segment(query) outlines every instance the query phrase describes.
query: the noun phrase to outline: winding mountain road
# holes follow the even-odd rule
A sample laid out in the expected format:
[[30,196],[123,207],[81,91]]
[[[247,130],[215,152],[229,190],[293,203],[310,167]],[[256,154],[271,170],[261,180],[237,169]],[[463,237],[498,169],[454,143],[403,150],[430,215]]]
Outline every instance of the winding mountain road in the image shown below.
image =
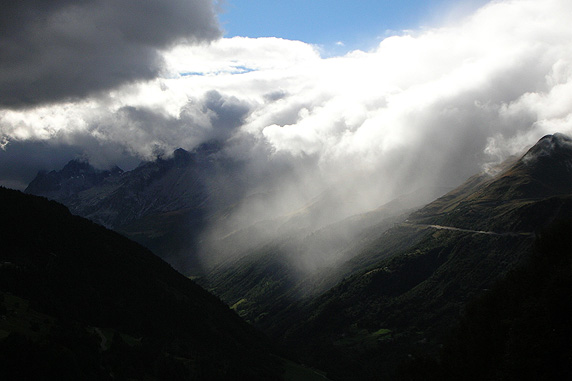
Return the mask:
[[535,234],[532,232],[509,232],[501,233],[489,231],[476,230],[447,226],[438,225],[430,224],[417,224],[405,222],[405,223],[400,224],[404,226],[426,228],[431,228],[439,230],[445,230],[465,232],[480,234],[499,236],[511,236],[515,237],[528,236],[532,236]]
[[94,331],[99,335],[101,339],[100,346],[102,351],[104,351],[108,349],[108,340],[106,336],[102,331],[100,328],[94,328]]

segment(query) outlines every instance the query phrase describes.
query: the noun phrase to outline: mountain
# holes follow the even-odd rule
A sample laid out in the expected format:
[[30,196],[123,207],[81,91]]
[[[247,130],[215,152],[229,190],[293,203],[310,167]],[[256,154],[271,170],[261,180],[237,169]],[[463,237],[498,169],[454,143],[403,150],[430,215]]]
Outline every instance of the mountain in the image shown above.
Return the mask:
[[[200,146],[191,152],[181,149],[175,150],[170,158],[160,157],[153,161],[142,163],[132,171],[123,171],[116,167],[110,170],[98,170],[83,160],[71,160],[61,171],[40,172],[27,188],[26,193],[43,196],[64,204],[75,214],[89,219],[116,231],[147,247],[183,274],[214,280],[204,286],[218,287],[214,278],[226,278],[218,274],[233,266],[232,262],[260,250],[264,247],[291,253],[284,276],[288,278],[297,277],[300,265],[317,268],[341,260],[351,254],[346,249],[362,231],[382,222],[387,224],[413,205],[421,205],[421,200],[427,201],[439,191],[434,189],[421,191],[399,198],[377,210],[349,217],[346,211],[353,208],[351,202],[346,202],[347,196],[336,189],[331,189],[320,194],[294,213],[263,218],[250,224],[231,224],[224,230],[204,239],[207,228],[225,226],[228,217],[248,203],[263,205],[274,196],[270,188],[243,198],[242,189],[246,180],[239,177],[241,163],[222,154],[222,145],[212,142]],[[212,265],[207,259],[222,257],[228,260],[214,269],[204,267]],[[324,260],[316,261],[318,251]],[[322,289],[334,283],[322,284]],[[338,205],[334,211],[329,205]]]
[[123,172],[119,167],[115,166],[109,170],[98,170],[91,166],[87,161],[80,159],[76,159],[71,161],[60,171],[45,172],[41,171],[29,185],[26,190],[27,193],[35,194],[39,194],[52,199],[64,199],[74,197],[77,193],[101,184],[110,179],[120,176]]
[[60,171],[40,172],[24,192],[46,197],[66,205],[73,214],[81,216],[119,232],[151,249],[157,255],[185,274],[201,273],[201,265],[196,255],[199,236],[204,227],[214,201],[211,195],[217,195],[217,202],[226,199],[222,196],[231,194],[232,190],[226,189],[224,182],[215,182],[213,174],[233,169],[234,164],[220,155],[221,145],[215,142],[201,145],[192,152],[181,149],[176,149],[171,157],[143,163],[133,170],[125,172],[115,167],[110,171],[97,170],[84,161],[72,160]]
[[[356,215],[325,226],[319,223],[321,215],[313,212],[325,201],[320,197],[298,212],[283,218],[260,222],[260,226],[246,227],[221,238],[219,251],[235,251],[234,257],[209,271],[199,282],[234,308],[244,318],[265,328],[263,321],[274,321],[273,316],[305,298],[310,298],[329,289],[346,277],[374,266],[383,259],[418,246],[442,244],[453,231],[440,229],[441,236],[438,240],[426,238],[431,225],[447,226],[469,230],[465,232],[457,230],[458,234],[443,246],[449,250],[467,244],[472,238],[461,240],[460,236],[473,230],[510,233],[505,235],[488,234],[488,242],[476,243],[475,247],[484,250],[505,250],[515,257],[499,268],[501,273],[518,261],[518,254],[531,244],[531,233],[553,217],[549,213],[560,213],[561,201],[550,196],[572,194],[570,159],[570,139],[560,134],[545,136],[519,160],[512,159],[501,165],[499,175],[478,174],[472,177],[459,187],[417,211],[412,210],[423,197],[403,197],[368,213]],[[256,236],[262,229],[271,238],[266,240]],[[418,265],[427,266],[437,268],[442,264],[436,262]],[[498,249],[496,245],[505,245],[507,249]],[[325,198],[335,197],[330,192]]]
[[[474,229],[486,229],[500,231],[533,231],[537,226],[537,220],[533,218],[527,219],[519,219],[510,214],[523,208],[530,210],[538,218],[551,219],[546,213],[552,209],[544,210],[533,205],[539,200],[548,200],[554,197],[570,195],[572,191],[572,139],[562,134],[544,136],[517,161],[492,179],[477,175],[453,192],[420,210],[411,216],[419,223],[425,222],[435,224],[446,225],[454,221],[457,227],[468,227]],[[527,221],[533,223],[527,225]]]
[[[492,177],[485,175],[474,176],[461,186],[408,216],[405,221],[392,227],[368,242],[355,256],[337,269],[345,274],[345,279],[321,295],[287,306],[269,320],[262,320],[258,326],[299,353],[302,358],[328,372],[332,379],[396,379],[399,364],[405,364],[412,357],[435,356],[467,303],[493,286],[507,274],[527,263],[542,231],[562,222],[569,227],[572,213],[572,141],[564,135],[554,134],[543,138],[518,160],[506,164],[504,170]],[[569,244],[565,249],[564,256],[572,254]],[[561,302],[566,294],[553,295]]]
[[[416,377],[426,368],[438,375],[457,371],[464,360],[451,360],[451,367],[441,369],[436,359],[447,342],[461,315],[474,314],[469,306],[508,275],[528,264],[539,246],[550,246],[542,238],[549,230],[561,238],[564,232],[556,226],[568,226],[572,215],[572,140],[560,133],[544,137],[520,158],[513,158],[499,166],[497,174],[477,174],[460,186],[422,207],[420,197],[404,198],[363,214],[351,215],[330,213],[322,207],[345,199],[334,190],[325,192],[294,213],[260,219],[252,224],[231,223],[207,244],[199,239],[206,226],[222,221],[241,205],[238,200],[264,206],[264,200],[273,198],[264,192],[243,197],[226,188],[224,176],[217,176],[221,181],[211,181],[211,174],[231,174],[234,163],[221,156],[217,147],[204,146],[192,152],[181,150],[171,158],[144,163],[133,171],[109,175],[75,193],[69,192],[61,199],[73,212],[100,222],[152,248],[183,272],[203,275],[196,280],[218,296],[240,315],[298,356],[299,361],[328,371],[328,378],[341,380]],[[205,269],[193,259],[199,248],[206,257],[217,258],[216,266]],[[565,289],[555,287],[555,304],[565,299]],[[57,198],[59,188],[55,187],[51,197]]]
[[245,323],[222,302],[173,269],[148,250],[118,234],[70,213],[64,206],[42,198],[0,188],[1,233],[0,276],[0,378],[7,379],[56,378],[67,379],[282,379],[283,361],[273,354],[273,346],[254,329]]

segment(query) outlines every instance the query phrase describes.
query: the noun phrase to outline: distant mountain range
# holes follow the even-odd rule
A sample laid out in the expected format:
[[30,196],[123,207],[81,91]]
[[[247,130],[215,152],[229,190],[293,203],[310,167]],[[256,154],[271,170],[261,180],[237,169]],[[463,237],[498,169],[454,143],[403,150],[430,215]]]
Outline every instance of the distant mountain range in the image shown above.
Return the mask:
[[209,143],[200,146],[191,153],[182,149],[176,150],[171,158],[159,158],[154,161],[142,163],[131,171],[125,172],[116,167],[110,170],[97,170],[88,163],[78,159],[70,161],[61,171],[40,172],[26,189],[25,193],[46,197],[66,205],[73,214],[79,215],[117,231],[149,248],[180,271],[191,274],[200,272],[200,264],[196,257],[196,247],[199,235],[206,223],[212,200],[211,195],[222,193],[220,186],[209,181],[209,176],[217,170],[217,166],[233,166],[218,155],[220,148],[218,143]]
[[[341,259],[347,254],[340,251],[365,229],[380,223],[431,200],[444,191],[437,189],[428,189],[404,196],[368,213],[337,221],[329,205],[344,203],[344,196],[332,188],[310,201],[308,205],[294,213],[264,218],[249,225],[234,225],[221,236],[204,237],[208,227],[224,225],[228,216],[244,204],[253,203],[265,205],[266,198],[271,198],[273,190],[246,196],[241,193],[247,179],[237,178],[236,173],[240,173],[241,163],[224,155],[222,143],[212,142],[201,145],[191,152],[181,149],[174,150],[172,157],[142,163],[132,171],[124,171],[117,167],[106,170],[96,169],[82,159],[71,160],[62,170],[39,173],[26,189],[25,193],[46,197],[66,205],[72,213],[84,217],[118,232],[147,247],[183,274],[194,276],[204,276],[207,270],[203,261],[225,252],[224,258],[233,260],[268,244],[272,245],[286,237],[296,237],[298,258],[305,251],[316,257],[316,247],[328,241],[331,248],[320,247],[320,251],[336,250]],[[332,236],[333,240],[321,239],[324,234]],[[333,253],[327,252],[328,261],[335,257]]]
[[[466,306],[479,305],[480,295],[496,295],[510,289],[515,299],[528,303],[519,293],[519,286],[497,286],[509,274],[530,272],[530,262],[543,263],[547,252],[556,252],[552,265],[566,263],[572,252],[572,139],[562,134],[546,135],[524,155],[501,164],[497,175],[477,174],[457,188],[423,206],[443,190],[428,190],[422,195],[405,196],[370,212],[328,222],[323,206],[338,201],[336,191],[326,192],[298,212],[235,228],[206,245],[199,239],[205,227],[230,213],[242,195],[221,198],[227,201],[214,203],[217,192],[224,192],[224,183],[209,183],[209,173],[224,172],[236,164],[219,155],[218,145],[206,145],[193,152],[177,150],[173,157],[143,164],[128,173],[117,168],[100,172],[81,162],[70,162],[62,171],[39,174],[26,191],[62,202],[73,212],[109,227],[145,245],[185,274],[202,275],[196,281],[226,302],[234,311],[300,357],[300,361],[327,371],[330,379],[423,379],[423,374],[439,379],[456,379],[465,360],[442,353],[441,348],[457,348],[451,330],[463,315],[468,322],[475,317]],[[552,293],[556,305],[569,295],[571,273],[558,272],[559,286],[545,283],[550,272],[541,272],[534,278],[545,295]],[[215,257],[223,251],[225,260],[205,269],[196,258],[199,247],[203,255]],[[510,358],[520,351],[519,345],[533,345],[538,336],[531,335],[531,341],[509,342],[515,349],[498,355]],[[513,365],[499,361],[489,372],[498,378]],[[570,354],[570,345],[555,340],[552,350]],[[571,374],[560,360],[551,365],[561,374]],[[523,311],[527,324],[536,311]],[[569,310],[563,309],[561,320],[570,318]],[[531,302],[534,308],[553,308],[539,303]],[[494,318],[479,317],[490,323],[495,325]],[[480,358],[483,369],[491,364]],[[525,275],[514,275],[522,283]],[[488,349],[477,345],[481,354]],[[507,311],[508,316],[514,316],[516,310]],[[560,321],[554,329],[563,329]]]

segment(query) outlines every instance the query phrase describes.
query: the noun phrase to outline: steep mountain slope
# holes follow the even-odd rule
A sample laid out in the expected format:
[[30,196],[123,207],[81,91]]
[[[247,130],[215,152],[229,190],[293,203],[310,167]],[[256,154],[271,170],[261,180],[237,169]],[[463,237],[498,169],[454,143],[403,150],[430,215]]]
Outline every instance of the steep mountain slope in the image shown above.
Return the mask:
[[377,379],[381,377],[395,378],[396,365],[417,354],[436,353],[447,331],[467,302],[487,289],[511,270],[523,263],[530,254],[536,234],[555,221],[571,219],[572,215],[572,146],[570,138],[558,134],[545,137],[526,154],[493,178],[474,177],[460,187],[409,216],[407,221],[388,230],[378,238],[373,240],[342,268],[350,276],[329,291],[301,306],[290,306],[272,320],[259,325],[329,371],[334,379]]
[[42,198],[0,188],[0,233],[3,246],[0,255],[0,360],[0,374],[3,379],[49,378],[88,379],[124,378],[129,379],[281,379],[282,363],[271,355],[272,349],[266,340],[217,299],[177,272],[146,249],[120,235],[70,213],[64,206]]
[[[241,243],[245,242],[243,250],[249,254],[235,254],[240,260],[226,262],[210,271],[200,282],[218,295],[248,320],[260,324],[301,299],[327,290],[345,277],[375,265],[379,261],[419,245],[427,245],[428,230],[435,231],[430,225],[465,229],[469,231],[451,230],[436,233],[443,241],[448,236],[454,236],[446,246],[471,245],[461,238],[465,232],[471,238],[470,230],[512,233],[505,236],[491,235],[478,244],[477,248],[492,251],[511,250],[517,252],[530,244],[530,235],[539,225],[539,219],[551,220],[550,213],[560,214],[558,199],[553,200],[548,196],[571,193],[571,183],[565,180],[571,178],[569,140],[566,136],[557,134],[542,138],[521,160],[512,159],[499,166],[501,173],[495,177],[485,174],[475,175],[462,185],[407,217],[398,214],[415,204],[411,198],[403,198],[369,213],[354,216],[316,230],[306,225],[311,218],[303,218],[304,213],[310,214],[314,204],[284,220],[264,221],[264,228],[278,230],[269,241],[253,238],[248,227],[225,237],[228,242],[221,246],[240,251]],[[499,266],[500,274],[519,259],[502,260],[508,267]],[[312,268],[310,272],[302,270],[309,261]],[[297,233],[294,228],[284,230],[283,226],[299,226]],[[253,246],[252,241],[261,241],[260,246]],[[400,223],[398,227],[391,229],[395,223]]]

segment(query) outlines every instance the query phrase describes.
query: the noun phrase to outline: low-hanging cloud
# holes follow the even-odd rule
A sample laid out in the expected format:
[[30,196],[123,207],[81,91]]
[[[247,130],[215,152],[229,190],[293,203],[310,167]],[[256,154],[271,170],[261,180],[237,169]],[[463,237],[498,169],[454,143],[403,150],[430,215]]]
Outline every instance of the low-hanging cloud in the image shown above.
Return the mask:
[[565,0],[511,0],[491,2],[471,15],[438,28],[410,31],[384,39],[373,52],[353,51],[342,57],[321,58],[318,49],[305,43],[274,38],[253,39],[240,37],[219,40],[207,46],[182,44],[161,56],[163,77],[142,83],[127,84],[103,95],[88,97],[80,102],[68,102],[25,109],[0,111],[0,129],[4,150],[1,154],[9,154],[11,142],[54,141],[85,148],[92,161],[102,160],[93,146],[110,144],[126,151],[133,157],[150,158],[158,151],[168,152],[181,146],[188,149],[210,139],[227,140],[226,153],[242,162],[244,195],[264,195],[262,204],[250,197],[229,217],[226,229],[290,213],[312,203],[318,195],[335,188],[337,194],[321,207],[329,210],[310,222],[316,226],[376,207],[403,193],[435,186],[453,187],[471,175],[527,148],[545,134],[557,132],[572,134],[572,2]]
[[[241,130],[268,144],[274,156],[288,157],[294,169],[274,183],[276,191],[272,200],[264,199],[264,209],[249,201],[235,215],[235,227],[246,226],[245,221],[265,221],[277,215],[286,215],[282,205],[290,205],[292,212],[311,205],[323,191],[335,189],[337,196],[323,206],[328,213],[318,213],[323,219],[308,218],[310,230],[349,215],[372,209],[404,193],[431,187],[454,187],[468,177],[522,151],[546,134],[557,132],[572,135],[572,31],[568,26],[572,20],[572,3],[558,0],[539,2],[522,0],[491,3],[467,18],[441,28],[411,32],[387,38],[372,52],[355,51],[343,57],[316,60],[311,56],[305,61],[283,68],[285,60],[278,63],[276,71],[270,68],[238,75],[219,74],[225,93],[237,94],[245,83],[251,91],[246,93],[258,102]],[[265,96],[278,88],[283,95],[277,98]],[[203,78],[188,78],[189,83],[201,83]],[[258,41],[237,41],[248,47]],[[212,235],[221,236],[222,229]],[[223,66],[215,61],[212,67]],[[241,65],[248,67],[246,59]]]
[[211,41],[221,36],[216,18],[213,2],[209,0],[149,0],[145,1],[123,0],[84,0],[80,1],[62,0],[49,1],[33,0],[4,2],[0,16],[0,106],[18,108],[65,100],[76,100],[99,91],[107,90],[129,82],[156,78],[163,66],[163,59],[160,51],[183,41],[192,42]]

